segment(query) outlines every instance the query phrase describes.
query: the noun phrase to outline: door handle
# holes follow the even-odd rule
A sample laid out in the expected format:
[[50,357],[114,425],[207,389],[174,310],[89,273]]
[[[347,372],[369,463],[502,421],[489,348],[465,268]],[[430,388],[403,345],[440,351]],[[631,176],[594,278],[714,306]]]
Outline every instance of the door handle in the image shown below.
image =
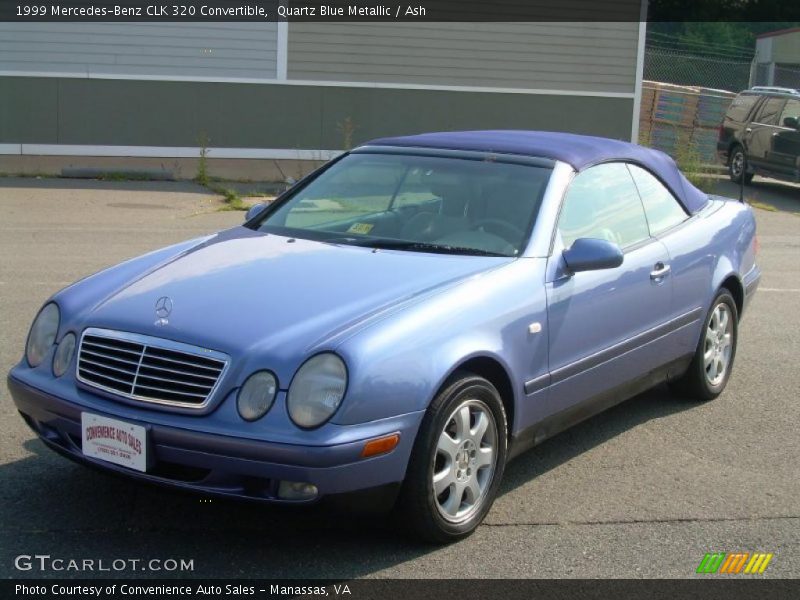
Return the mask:
[[654,271],[651,271],[650,276],[651,280],[656,281],[663,279],[667,275],[669,274],[671,269],[670,265],[659,262],[654,266]]

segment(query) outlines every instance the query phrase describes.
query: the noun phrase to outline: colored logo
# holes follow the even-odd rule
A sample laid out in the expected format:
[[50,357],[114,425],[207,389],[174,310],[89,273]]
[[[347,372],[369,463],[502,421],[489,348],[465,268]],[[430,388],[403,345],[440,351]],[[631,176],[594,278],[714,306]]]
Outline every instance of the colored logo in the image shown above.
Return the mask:
[[763,574],[774,555],[773,553],[759,553],[737,552],[732,553],[719,552],[715,553],[706,553],[704,557],[697,568],[696,573],[709,574]]

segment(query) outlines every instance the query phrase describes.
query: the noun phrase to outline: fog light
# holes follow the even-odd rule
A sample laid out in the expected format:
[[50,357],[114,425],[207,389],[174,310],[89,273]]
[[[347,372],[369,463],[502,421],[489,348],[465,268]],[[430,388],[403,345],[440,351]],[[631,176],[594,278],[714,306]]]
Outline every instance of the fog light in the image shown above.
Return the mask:
[[317,487],[313,484],[302,482],[281,481],[278,490],[278,498],[286,500],[309,500],[315,498],[318,493]]

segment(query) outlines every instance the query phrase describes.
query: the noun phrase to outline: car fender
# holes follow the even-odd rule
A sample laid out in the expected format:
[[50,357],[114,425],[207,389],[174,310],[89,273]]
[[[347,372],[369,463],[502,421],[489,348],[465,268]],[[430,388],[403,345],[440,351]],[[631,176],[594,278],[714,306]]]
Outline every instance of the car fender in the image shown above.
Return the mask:
[[[718,292],[726,281],[733,277],[738,284],[739,290],[743,294],[744,287],[743,280],[744,276],[755,264],[755,257],[753,247],[756,226],[754,216],[750,208],[733,200],[727,199],[724,208],[713,217],[721,220],[718,231],[726,233],[714,243],[718,250],[706,293],[704,305],[704,318]],[[699,327],[697,340],[702,334],[702,327]]]
[[474,277],[445,292],[401,311],[378,323],[374,323],[345,341],[336,349],[348,366],[350,379],[343,404],[332,421],[339,424],[354,424],[426,409],[448,378],[464,363],[475,358],[491,359],[501,366],[511,382],[515,407],[522,397],[521,382],[547,371],[547,335],[530,334],[529,327],[532,320],[546,323],[546,297],[543,283],[545,259],[521,259],[500,269]]

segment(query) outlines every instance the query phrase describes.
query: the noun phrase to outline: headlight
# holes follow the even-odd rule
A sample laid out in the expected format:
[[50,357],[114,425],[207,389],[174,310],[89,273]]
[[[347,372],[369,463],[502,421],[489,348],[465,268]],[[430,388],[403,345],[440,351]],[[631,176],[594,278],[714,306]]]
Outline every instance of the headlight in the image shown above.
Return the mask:
[[73,357],[76,346],[76,337],[73,333],[69,333],[62,338],[58,346],[53,360],[52,369],[55,376],[60,377],[65,373]]
[[31,367],[35,367],[40,364],[53,344],[56,337],[59,325],[60,313],[57,305],[52,302],[43,307],[35,319],[30,330],[26,346],[26,357],[28,362]]
[[294,376],[288,394],[288,412],[293,422],[301,428],[314,428],[324,423],[334,414],[343,399],[347,384],[347,370],[342,360],[333,353],[324,353],[315,356],[304,363]]
[[259,371],[250,376],[239,391],[237,402],[237,408],[241,417],[248,421],[253,421],[262,417],[272,407],[277,391],[277,381],[273,374],[267,371]]

